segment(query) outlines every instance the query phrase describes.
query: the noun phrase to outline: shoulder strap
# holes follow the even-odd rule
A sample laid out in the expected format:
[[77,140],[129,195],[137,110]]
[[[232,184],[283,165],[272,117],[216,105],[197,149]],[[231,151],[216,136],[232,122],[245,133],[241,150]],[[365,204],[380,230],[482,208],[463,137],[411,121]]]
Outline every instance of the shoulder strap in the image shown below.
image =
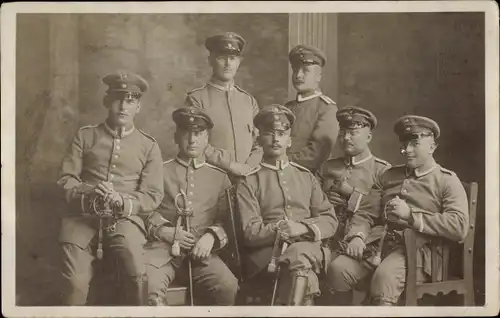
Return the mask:
[[205,165],[211,168],[219,171],[225,174],[227,174],[226,171],[225,171],[222,169],[218,167],[213,165],[206,162],[205,161]]
[[145,136],[151,140],[155,143],[157,143],[157,141],[150,135],[146,133],[142,130],[138,128],[136,129],[140,132]]
[[294,162],[290,161],[290,164],[295,167],[296,167],[301,170],[306,171],[311,173],[312,172],[308,169]]
[[320,95],[320,99],[324,101],[327,104],[336,105],[336,103],[329,97],[325,95]]

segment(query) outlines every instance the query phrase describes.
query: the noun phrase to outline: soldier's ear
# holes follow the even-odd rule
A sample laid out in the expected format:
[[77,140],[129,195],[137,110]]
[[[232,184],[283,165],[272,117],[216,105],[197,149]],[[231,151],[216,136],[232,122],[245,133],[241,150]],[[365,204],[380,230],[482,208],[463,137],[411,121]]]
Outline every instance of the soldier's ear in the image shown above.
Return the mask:
[[142,101],[138,100],[137,105],[137,109],[136,113],[139,113],[141,109],[141,102]]
[[372,132],[371,130],[370,130],[367,137],[367,143],[370,143],[372,139],[372,135],[373,137]]
[[318,65],[316,65],[316,78],[317,82],[320,82],[322,78],[322,67]]
[[103,104],[105,108],[109,108],[110,102],[111,104],[110,96],[106,94],[103,98]]

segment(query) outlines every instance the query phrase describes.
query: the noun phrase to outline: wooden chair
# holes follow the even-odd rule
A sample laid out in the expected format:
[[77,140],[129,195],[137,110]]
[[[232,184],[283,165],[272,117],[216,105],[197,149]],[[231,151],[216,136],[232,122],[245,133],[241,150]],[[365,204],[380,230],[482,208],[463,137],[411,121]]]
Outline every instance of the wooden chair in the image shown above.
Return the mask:
[[[475,223],[477,207],[478,185],[475,181],[470,183],[462,183],[467,193],[469,205],[469,221],[470,225],[468,233],[463,242],[457,244],[444,239],[434,238],[431,244],[431,282],[421,284],[417,283],[416,252],[416,235],[414,231],[410,229],[405,229],[404,236],[407,254],[407,273],[405,291],[405,298],[404,302],[406,306],[417,306],[417,300],[422,298],[424,294],[436,296],[440,293],[445,295],[454,291],[459,294],[464,295],[464,306],[474,306],[473,262],[473,253],[475,230]],[[461,277],[456,277],[450,274],[449,268],[450,260],[460,259],[463,260]],[[440,257],[443,263],[441,270],[438,266],[438,261]],[[442,274],[442,280],[438,275]]]

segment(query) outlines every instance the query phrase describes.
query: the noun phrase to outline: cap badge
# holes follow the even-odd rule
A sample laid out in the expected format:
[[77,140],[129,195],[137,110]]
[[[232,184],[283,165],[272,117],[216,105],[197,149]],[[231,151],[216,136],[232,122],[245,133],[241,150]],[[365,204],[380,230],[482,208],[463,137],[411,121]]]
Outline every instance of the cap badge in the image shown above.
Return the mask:
[[123,88],[127,88],[127,85],[123,83],[121,86]]
[[128,76],[125,72],[122,76],[123,79],[126,79]]
[[276,107],[275,107],[271,110],[274,112],[278,112],[278,108]]
[[189,109],[189,113],[194,114],[194,110],[193,109]]
[[405,127],[407,128],[404,130],[409,131],[412,129],[410,127]]
[[348,115],[347,120],[352,120],[352,116],[350,115]]
[[194,121],[194,117],[189,117],[189,121],[192,122]]
[[279,121],[280,117],[278,115],[274,115],[274,119],[275,121]]

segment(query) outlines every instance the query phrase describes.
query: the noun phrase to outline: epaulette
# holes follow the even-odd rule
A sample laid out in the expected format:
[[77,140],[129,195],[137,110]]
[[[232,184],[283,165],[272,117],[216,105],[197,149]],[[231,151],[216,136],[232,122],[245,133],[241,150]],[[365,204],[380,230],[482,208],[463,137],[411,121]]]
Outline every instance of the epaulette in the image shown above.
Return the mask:
[[91,128],[95,128],[99,126],[97,125],[89,125],[81,127],[78,129],[82,130]]
[[450,170],[440,166],[440,170],[444,173],[451,175],[456,175],[456,173]]
[[217,170],[225,174],[227,174],[226,171],[218,167],[213,165],[206,162],[205,164],[209,167],[213,169]]
[[245,177],[247,177],[253,174],[254,174],[260,170],[261,170],[261,166],[260,165],[256,167],[252,170],[246,174],[245,173]]
[[387,166],[391,166],[391,164],[389,162],[382,159],[378,158],[374,156],[375,161],[382,164]]
[[234,85],[235,88],[251,97],[254,98],[251,94],[240,87],[236,85]]
[[172,158],[168,160],[163,162],[163,165],[167,164],[175,160],[175,158]]
[[154,142],[157,143],[157,142],[154,137],[153,137],[150,135],[146,133],[142,130],[138,128],[137,128],[139,132],[140,132],[145,136],[150,139]]
[[304,171],[311,172],[310,170],[294,162],[291,162],[290,160],[290,164],[295,167],[299,168],[299,169]]
[[327,104],[331,104],[336,105],[336,103],[329,97],[325,95],[320,95],[320,98]]
[[196,88],[188,92],[187,95],[191,94],[197,91],[201,90],[205,88],[207,84],[204,84],[203,86]]

